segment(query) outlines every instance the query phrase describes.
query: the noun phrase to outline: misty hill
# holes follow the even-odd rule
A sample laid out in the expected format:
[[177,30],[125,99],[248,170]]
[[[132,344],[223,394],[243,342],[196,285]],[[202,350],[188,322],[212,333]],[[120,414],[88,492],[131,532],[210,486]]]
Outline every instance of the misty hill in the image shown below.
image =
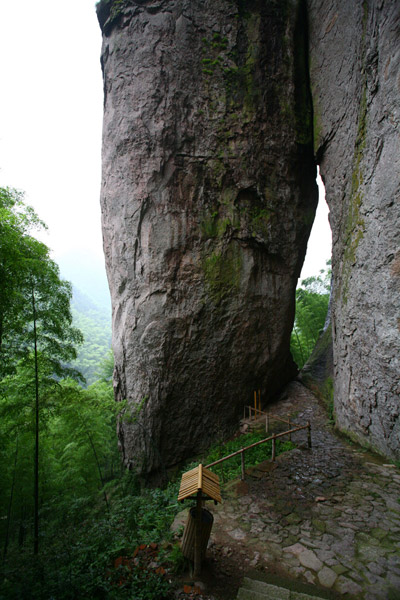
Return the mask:
[[90,297],[74,286],[73,289],[73,297],[71,305],[74,325],[80,329],[84,336],[84,343],[78,353],[78,357],[74,364],[82,373],[86,379],[88,386],[98,378],[97,374],[101,363],[107,355],[111,346],[111,317],[110,310],[98,305]]
[[82,293],[96,305],[110,312],[111,303],[107,279],[105,270],[104,259],[98,255],[82,249],[73,251],[56,258],[59,265],[62,276],[69,281]]

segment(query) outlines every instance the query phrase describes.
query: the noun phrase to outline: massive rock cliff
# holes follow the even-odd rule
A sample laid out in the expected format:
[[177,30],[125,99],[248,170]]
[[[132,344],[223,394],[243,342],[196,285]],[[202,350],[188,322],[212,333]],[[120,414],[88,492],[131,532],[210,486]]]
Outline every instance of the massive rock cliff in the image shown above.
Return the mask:
[[102,205],[104,244],[113,309],[116,399],[128,401],[118,430],[125,463],[146,472],[158,471],[198,451],[223,434],[233,430],[254,389],[260,388],[264,399],[272,396],[297,372],[288,348],[294,313],[294,294],[317,204],[316,171],[312,148],[312,115],[308,79],[305,7],[300,0],[254,1],[209,0],[128,0],[101,3],[97,11],[103,32],[104,111]]
[[101,0],[97,10],[103,33],[104,115],[102,205],[104,245],[112,299],[116,398],[126,402],[118,432],[125,463],[146,473],[158,471],[194,453],[233,428],[256,387],[267,400],[296,373],[288,350],[294,312],[294,293],[316,207],[315,161],[319,162],[326,187],[333,237],[333,283],[332,316],[335,404],[338,425],[390,457],[400,457],[399,392],[399,156],[399,2],[393,0],[149,0]]
[[315,150],[326,189],[333,240],[333,275],[332,320],[334,363],[334,401],[338,426],[389,457],[400,458],[400,235],[399,185],[400,165],[400,43],[400,3],[396,0],[370,0],[362,2],[343,0],[309,0],[310,44],[310,70],[314,115],[314,136]]

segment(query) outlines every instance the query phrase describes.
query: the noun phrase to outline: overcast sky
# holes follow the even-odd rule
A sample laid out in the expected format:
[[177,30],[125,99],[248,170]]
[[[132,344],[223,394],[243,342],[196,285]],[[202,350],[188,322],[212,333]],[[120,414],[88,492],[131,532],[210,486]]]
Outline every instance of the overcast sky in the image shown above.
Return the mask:
[[[48,224],[49,232],[43,240],[52,249],[55,260],[70,252],[85,255],[85,260],[102,261],[102,249],[99,200],[101,163],[102,87],[100,61],[101,37],[93,0],[70,0],[63,2],[56,0],[19,0],[1,3],[0,70],[2,89],[0,97],[0,185],[17,188],[26,192],[26,202],[34,207],[40,218]],[[301,277],[317,274],[330,256],[330,230],[328,225],[326,204],[323,200],[309,244],[307,262]]]

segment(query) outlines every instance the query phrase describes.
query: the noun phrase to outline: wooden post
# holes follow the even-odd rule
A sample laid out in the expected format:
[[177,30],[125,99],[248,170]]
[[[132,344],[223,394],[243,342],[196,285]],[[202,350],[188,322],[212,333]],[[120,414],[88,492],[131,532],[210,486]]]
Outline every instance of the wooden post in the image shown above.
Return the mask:
[[245,464],[244,455],[244,451],[242,451],[241,454],[241,480],[244,481],[245,479]]
[[311,431],[311,426],[309,420],[307,424],[308,443],[308,448],[310,449],[312,448]]
[[268,433],[269,427],[269,421],[268,414],[266,414],[265,421],[266,433]]
[[276,443],[275,434],[273,434],[272,443],[272,450],[271,461],[273,462],[275,461],[276,449]]
[[200,489],[197,494],[196,513],[196,523],[195,536],[194,559],[194,574],[193,574],[195,578],[199,576],[201,572],[201,540],[202,518],[202,492]]
[[254,410],[255,420],[257,417],[257,393],[254,389]]

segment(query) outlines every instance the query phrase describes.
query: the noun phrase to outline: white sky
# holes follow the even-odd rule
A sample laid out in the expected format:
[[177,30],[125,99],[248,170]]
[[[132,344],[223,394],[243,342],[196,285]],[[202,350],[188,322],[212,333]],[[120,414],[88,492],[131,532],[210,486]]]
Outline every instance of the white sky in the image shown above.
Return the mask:
[[[95,0],[35,0],[11,0],[0,4],[0,17],[2,28],[0,39],[0,74],[2,85],[0,97],[0,185],[18,188],[26,192],[26,202],[34,207],[40,218],[48,224],[49,232],[43,240],[52,249],[55,260],[68,253],[82,253],[86,259],[92,256],[94,261],[103,261],[99,202],[101,163],[102,85],[100,62],[101,35],[95,12]],[[327,221],[327,203],[321,201],[301,278],[317,274],[330,256],[330,230]]]
[[0,72],[2,87],[0,98],[0,185],[18,188],[26,192],[26,202],[33,205],[40,218],[46,222],[50,233],[42,240],[54,250],[54,259],[74,248],[102,256],[99,201],[101,160],[102,84],[100,61],[101,36],[95,12],[95,0],[36,0],[18,0],[1,3],[0,16],[2,27],[0,38]]

